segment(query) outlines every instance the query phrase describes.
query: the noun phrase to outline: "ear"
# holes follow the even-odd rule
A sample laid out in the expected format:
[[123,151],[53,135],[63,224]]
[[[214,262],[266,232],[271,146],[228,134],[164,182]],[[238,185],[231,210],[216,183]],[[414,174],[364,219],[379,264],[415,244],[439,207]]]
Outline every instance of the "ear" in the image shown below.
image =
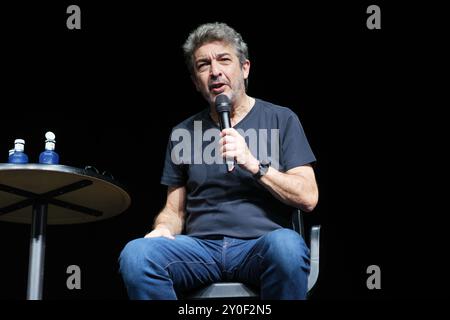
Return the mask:
[[242,69],[244,77],[244,79],[247,79],[249,75],[250,69],[250,62],[251,61],[247,60],[242,64]]

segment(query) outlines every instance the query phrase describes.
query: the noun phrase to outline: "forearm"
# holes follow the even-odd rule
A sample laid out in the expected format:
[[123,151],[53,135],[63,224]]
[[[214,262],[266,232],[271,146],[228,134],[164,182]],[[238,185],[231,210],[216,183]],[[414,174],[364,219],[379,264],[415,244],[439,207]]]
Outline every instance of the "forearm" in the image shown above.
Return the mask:
[[270,191],[275,197],[284,203],[301,209],[304,211],[309,212],[313,210],[317,203],[318,199],[318,192],[316,182],[301,175],[288,174],[280,172],[272,167],[270,167],[267,173],[259,180],[260,184]]
[[184,218],[180,217],[176,212],[174,212],[171,210],[166,206],[158,215],[155,220],[154,225],[154,229],[160,228],[163,227],[167,228],[172,234],[172,235],[181,234],[183,227]]
[[[303,165],[289,169],[286,173],[282,173],[270,166],[268,170],[258,181],[273,194],[278,199],[287,204],[301,209],[308,212],[313,210],[317,203],[318,199],[318,191],[313,169],[308,165]],[[234,128],[228,128],[221,131],[220,150],[221,156],[225,158],[234,158],[241,167],[254,175],[258,172],[260,163],[253,155],[248,147],[244,138]]]

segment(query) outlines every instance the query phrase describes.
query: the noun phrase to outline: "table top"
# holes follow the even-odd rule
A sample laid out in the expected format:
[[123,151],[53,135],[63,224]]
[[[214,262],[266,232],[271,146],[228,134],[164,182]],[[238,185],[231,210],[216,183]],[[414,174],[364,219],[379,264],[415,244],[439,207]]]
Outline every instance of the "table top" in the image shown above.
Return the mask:
[[[31,194],[43,194],[50,191],[83,181],[87,186],[59,195],[52,196],[52,198],[61,203],[68,203],[75,206],[82,206],[102,213],[99,215],[86,214],[73,209],[48,203],[48,224],[72,224],[93,222],[113,217],[123,212],[129,207],[131,200],[129,195],[120,184],[113,179],[87,170],[63,165],[29,164],[0,164],[0,186],[4,187],[0,191],[0,209],[13,205],[30,197],[4,191],[9,187],[22,190]],[[0,221],[4,221],[20,223],[31,223],[32,217],[32,206],[28,206],[6,213],[0,211]]]

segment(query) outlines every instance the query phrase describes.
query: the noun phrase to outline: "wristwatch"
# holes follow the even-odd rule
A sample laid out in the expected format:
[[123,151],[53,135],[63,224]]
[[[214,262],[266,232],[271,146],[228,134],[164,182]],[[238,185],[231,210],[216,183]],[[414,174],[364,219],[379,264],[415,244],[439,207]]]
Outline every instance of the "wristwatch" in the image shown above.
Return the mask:
[[266,174],[269,169],[270,165],[271,165],[270,161],[260,161],[259,164],[259,169],[253,176],[254,178],[258,180],[259,179]]

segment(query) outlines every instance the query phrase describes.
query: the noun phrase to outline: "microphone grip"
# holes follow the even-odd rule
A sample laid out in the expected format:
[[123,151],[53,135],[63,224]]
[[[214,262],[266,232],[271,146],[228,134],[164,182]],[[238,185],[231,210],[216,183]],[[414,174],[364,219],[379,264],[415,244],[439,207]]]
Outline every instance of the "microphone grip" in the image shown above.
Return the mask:
[[[231,126],[230,121],[229,112],[222,112],[219,114],[221,130],[232,127]],[[230,172],[234,169],[235,165],[235,163],[234,159],[228,158],[227,157],[226,161],[228,172]]]
[[222,112],[219,114],[221,130],[232,127],[231,126],[230,121],[229,112]]

